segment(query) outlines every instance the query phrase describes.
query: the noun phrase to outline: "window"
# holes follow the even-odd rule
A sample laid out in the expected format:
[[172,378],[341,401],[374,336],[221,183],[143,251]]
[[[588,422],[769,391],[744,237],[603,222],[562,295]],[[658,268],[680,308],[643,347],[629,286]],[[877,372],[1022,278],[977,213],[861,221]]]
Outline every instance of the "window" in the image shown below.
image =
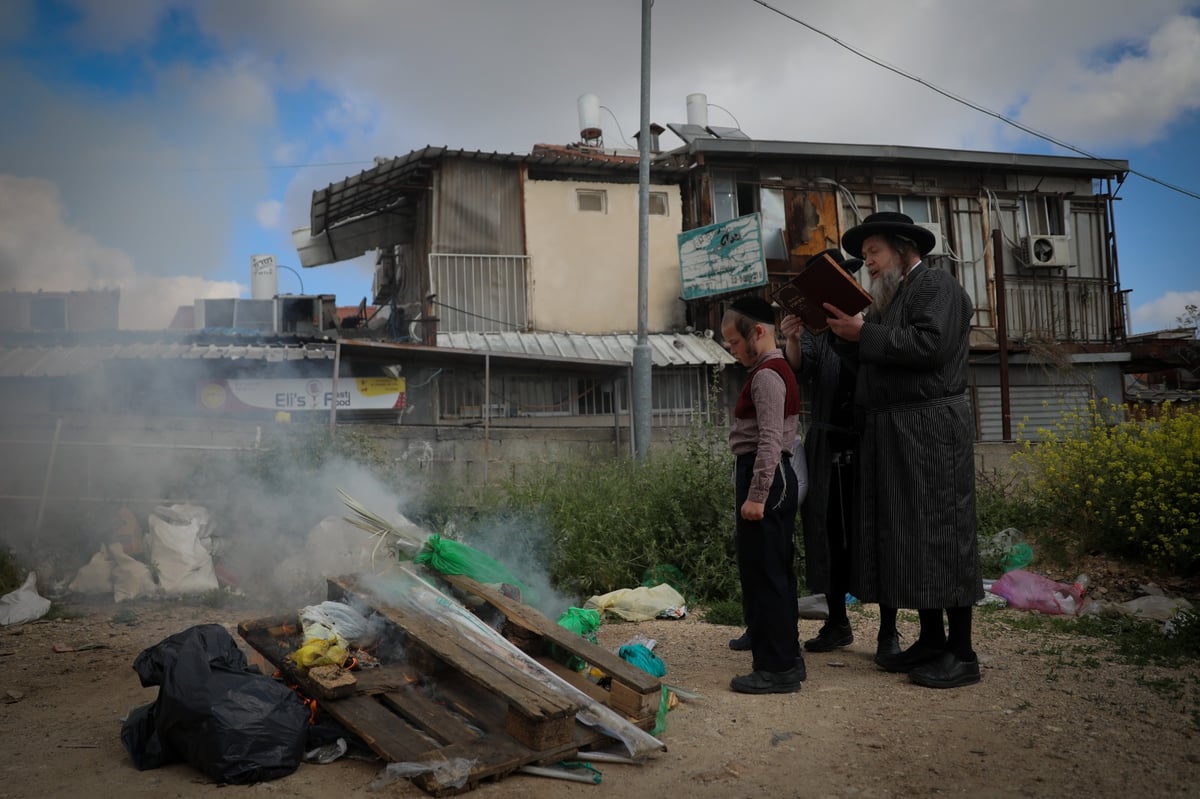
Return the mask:
[[582,212],[591,212],[606,213],[607,205],[607,196],[605,190],[577,189],[576,192],[578,210]]
[[668,216],[668,196],[666,192],[650,192],[649,197],[648,212],[652,215]]
[[929,198],[923,197],[892,195],[877,195],[877,211],[884,211],[901,212],[908,216],[916,223],[927,223],[935,221],[931,215]]
[[1065,220],[1069,214],[1069,204],[1064,198],[1056,196],[1039,195],[1031,197],[1019,199],[1019,213],[1026,215],[1029,235],[1070,235]]
[[731,171],[713,170],[712,175],[713,209],[714,223],[728,221],[758,211],[758,189],[756,179],[753,175],[736,173]]

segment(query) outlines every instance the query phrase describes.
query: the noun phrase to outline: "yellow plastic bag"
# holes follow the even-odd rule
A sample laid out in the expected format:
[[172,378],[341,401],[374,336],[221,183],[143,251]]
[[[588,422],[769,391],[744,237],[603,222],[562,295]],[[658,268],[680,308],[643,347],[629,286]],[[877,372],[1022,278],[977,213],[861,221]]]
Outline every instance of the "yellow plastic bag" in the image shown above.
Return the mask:
[[643,587],[620,589],[601,595],[593,596],[585,602],[584,607],[597,609],[604,613],[610,613],[628,621],[644,621],[653,619],[661,615],[681,616],[680,610],[684,608],[684,597],[668,584],[663,583],[653,587]]

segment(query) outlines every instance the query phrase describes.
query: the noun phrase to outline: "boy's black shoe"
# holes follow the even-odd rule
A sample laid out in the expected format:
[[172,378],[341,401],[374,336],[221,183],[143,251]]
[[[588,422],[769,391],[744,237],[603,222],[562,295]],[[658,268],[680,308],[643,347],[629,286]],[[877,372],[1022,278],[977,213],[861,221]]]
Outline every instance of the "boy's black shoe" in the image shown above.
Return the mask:
[[802,665],[797,665],[791,669],[781,672],[773,672],[757,670],[745,675],[735,677],[731,680],[730,687],[732,691],[740,693],[755,694],[792,693],[800,691],[804,677]]
[[738,651],[749,651],[752,647],[751,637],[748,630],[739,637],[730,640],[728,645],[731,650]]
[[820,628],[816,637],[805,641],[804,650],[811,652],[828,652],[835,649],[851,645],[854,640],[852,629],[848,623],[840,625],[831,625],[827,623]]

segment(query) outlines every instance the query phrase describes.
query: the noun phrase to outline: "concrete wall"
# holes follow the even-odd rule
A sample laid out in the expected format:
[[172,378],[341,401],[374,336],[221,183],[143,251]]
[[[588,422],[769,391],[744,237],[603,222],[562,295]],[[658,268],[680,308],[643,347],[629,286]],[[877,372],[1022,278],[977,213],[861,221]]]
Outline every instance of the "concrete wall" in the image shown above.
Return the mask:
[[[532,290],[531,319],[535,329],[595,334],[637,331],[638,249],[638,185],[628,184],[530,180],[525,183],[526,250],[531,259]],[[685,322],[679,267],[677,237],[683,227],[679,186],[650,185],[650,191],[668,193],[668,214],[649,216],[648,306],[646,323],[652,333],[678,328]],[[606,213],[578,211],[576,189],[604,190],[608,200]]]

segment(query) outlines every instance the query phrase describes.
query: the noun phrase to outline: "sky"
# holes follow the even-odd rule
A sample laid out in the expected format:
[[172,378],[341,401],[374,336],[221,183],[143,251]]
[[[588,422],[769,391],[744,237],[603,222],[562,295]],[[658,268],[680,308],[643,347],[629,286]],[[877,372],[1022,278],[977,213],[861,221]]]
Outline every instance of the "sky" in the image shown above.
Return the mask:
[[[290,232],[308,224],[312,192],[372,166],[374,157],[395,157],[427,145],[524,154],[536,144],[579,141],[578,96],[598,95],[605,145],[624,149],[640,126],[642,2],[636,0],[55,0],[0,0],[0,290],[121,288],[122,327],[165,327],[178,307],[203,297],[250,297],[250,256],[276,255],[280,293],[336,294],[340,306],[372,299],[372,256],[317,268],[301,269]],[[1200,0],[915,0],[905,3],[870,0],[655,0],[652,13],[650,118],[661,124],[686,121],[686,95],[706,94],[711,124],[740,127],[756,139],[921,146],[1021,153],[1076,154],[1008,125],[998,114],[1097,157],[1125,159],[1135,171],[1121,187],[1115,213],[1121,287],[1128,291],[1133,333],[1172,328],[1188,304],[1200,305],[1199,246],[1183,238],[1200,216],[1200,174]],[[849,52],[829,37],[993,113],[976,110]],[[664,147],[682,144],[665,132]]]

